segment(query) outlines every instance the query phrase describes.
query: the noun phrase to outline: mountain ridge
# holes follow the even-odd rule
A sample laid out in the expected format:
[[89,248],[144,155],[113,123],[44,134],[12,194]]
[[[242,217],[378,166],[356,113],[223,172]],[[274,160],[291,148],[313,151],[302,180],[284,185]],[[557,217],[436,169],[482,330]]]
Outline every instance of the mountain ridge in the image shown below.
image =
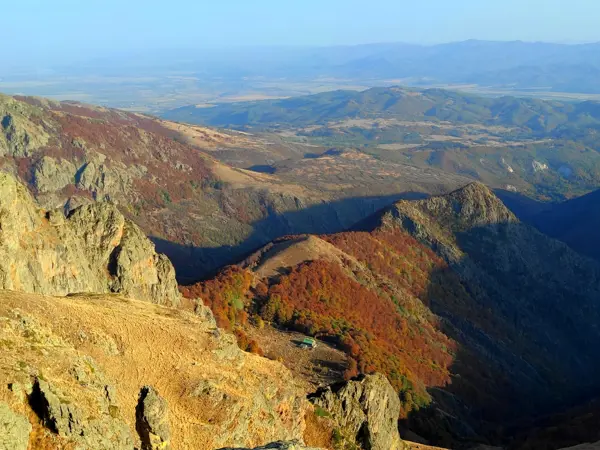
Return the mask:
[[[600,342],[592,317],[600,317],[595,301],[600,294],[600,265],[570,250],[565,244],[549,238],[518,220],[490,190],[481,183],[472,183],[451,193],[422,200],[402,200],[383,210],[356,231],[313,237],[292,237],[272,243],[219,281],[224,287],[250,269],[257,285],[237,292],[245,310],[267,321],[336,343],[351,359],[348,370],[385,372],[401,395],[405,427],[439,445],[451,446],[483,439],[498,445],[510,440],[510,428],[551,411],[558,411],[588,395],[593,395],[600,388],[593,378],[598,354],[591,342]],[[402,354],[391,352],[404,362],[399,365],[378,355],[400,338],[398,329],[416,339],[402,342]],[[212,295],[209,303],[228,327],[244,329],[243,321],[227,318],[227,305]],[[380,311],[400,324],[393,332],[378,315]],[[420,351],[422,366],[410,359],[413,351]],[[201,286],[185,288],[192,292],[210,292]],[[494,433],[500,425],[507,430],[503,437]],[[374,336],[363,341],[363,332]],[[321,240],[336,248],[324,246]]]
[[[594,105],[598,103],[590,101],[571,104],[563,102],[505,96],[495,98],[436,88],[423,89],[395,86],[371,88],[363,91],[341,90],[279,100],[268,100],[218,105],[208,108],[182,107],[163,114],[164,118],[211,125],[240,127],[249,126],[277,127],[280,123],[289,126],[307,126],[347,118],[387,117],[408,120],[453,120],[459,123],[483,123],[487,125],[509,125],[528,128],[538,133],[547,133],[560,125],[565,125],[589,111],[588,105]],[[588,118],[598,124],[598,116]],[[551,116],[543,119],[543,114]]]
[[[353,189],[353,183],[341,181],[333,176],[331,181],[307,183],[301,174],[290,173],[284,177],[259,173],[230,166],[217,160],[214,155],[217,150],[240,154],[245,149],[265,148],[277,154],[279,143],[248,135],[171,123],[138,114],[74,103],[63,103],[31,98],[1,97],[0,105],[0,168],[19,177],[43,206],[51,209],[62,207],[68,210],[97,200],[109,200],[117,205],[125,216],[133,221],[152,237],[160,252],[167,254],[177,268],[179,278],[191,281],[206,276],[224,264],[230,263],[281,235],[306,231],[342,230],[408,191],[439,192],[444,185],[458,185],[463,178],[431,169],[419,177],[403,175],[410,170],[402,166],[396,166],[393,182],[382,185],[378,181],[389,169],[373,159],[368,175],[357,172],[368,189]],[[293,150],[285,146],[282,156]],[[373,195],[364,197],[370,189]]]
[[600,242],[596,237],[600,224],[599,206],[600,202],[600,191],[595,191],[584,196],[569,200],[563,203],[553,205],[531,218],[531,223],[541,231],[568,244],[578,252],[596,259],[600,260]]

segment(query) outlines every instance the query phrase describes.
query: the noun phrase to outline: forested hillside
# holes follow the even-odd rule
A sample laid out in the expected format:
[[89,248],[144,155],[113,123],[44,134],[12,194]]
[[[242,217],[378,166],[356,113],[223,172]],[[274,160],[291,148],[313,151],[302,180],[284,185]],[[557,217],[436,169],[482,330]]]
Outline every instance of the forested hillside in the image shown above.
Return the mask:
[[[594,324],[599,318],[600,266],[518,221],[488,189],[475,183],[446,196],[414,201],[402,201],[360,226],[362,230],[315,237],[285,238],[262,250],[236,268],[230,268],[215,280],[182,289],[185,295],[206,297],[222,324],[244,336],[244,330],[263,322],[296,330],[333,343],[350,356],[346,376],[380,371],[386,374],[402,398],[402,415],[408,427],[433,441],[448,445],[481,438],[498,443],[511,437],[491,432],[499,426],[507,427],[550,411],[556,411],[599,388],[593,374],[598,367],[597,346],[600,336]],[[251,343],[258,352],[259,343]]]

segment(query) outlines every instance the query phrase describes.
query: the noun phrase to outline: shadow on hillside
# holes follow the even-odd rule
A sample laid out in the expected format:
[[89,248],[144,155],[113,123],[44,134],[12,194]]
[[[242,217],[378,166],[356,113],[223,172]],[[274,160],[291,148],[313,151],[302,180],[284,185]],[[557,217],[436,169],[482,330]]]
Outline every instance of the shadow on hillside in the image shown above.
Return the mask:
[[537,215],[552,208],[554,203],[538,201],[520,193],[501,189],[495,189],[494,193],[517,218],[525,223],[532,224]]
[[[439,329],[458,343],[450,371],[452,375],[449,385],[427,389],[434,400],[430,406],[410,413],[408,418],[400,422],[401,432],[407,430],[425,438],[432,444],[453,448],[467,448],[477,442],[519,448],[554,449],[600,440],[600,431],[596,428],[564,428],[554,423],[551,433],[540,432],[532,443],[530,436],[532,429],[548,422],[548,417],[600,395],[600,380],[596,375],[600,367],[600,281],[600,266],[576,254],[564,245],[548,238],[526,225],[518,223],[503,223],[475,228],[456,234],[457,244],[465,255],[461,260],[448,257],[449,267],[431,272],[424,302],[440,319]],[[452,255],[442,244],[434,245],[438,254]]]
[[151,236],[158,252],[166,254],[175,266],[179,284],[189,284],[212,276],[225,265],[237,263],[254,251],[276,238],[293,234],[324,234],[344,231],[380,210],[401,199],[418,199],[426,197],[424,193],[412,192],[404,192],[399,194],[365,197],[356,197],[339,200],[334,202],[312,205],[307,208],[279,213],[270,213],[264,218],[252,224],[253,231],[243,242],[230,246],[208,247],[185,245]]

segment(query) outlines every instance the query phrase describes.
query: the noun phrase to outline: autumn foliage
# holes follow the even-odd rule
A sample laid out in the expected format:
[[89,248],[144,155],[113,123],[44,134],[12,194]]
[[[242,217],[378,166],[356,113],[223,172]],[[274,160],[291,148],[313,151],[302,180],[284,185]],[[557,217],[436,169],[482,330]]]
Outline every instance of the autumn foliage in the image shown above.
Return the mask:
[[262,355],[262,351],[255,340],[249,338],[243,328],[248,322],[248,307],[251,301],[251,293],[250,289],[253,277],[251,272],[232,266],[222,271],[216,278],[190,286],[185,286],[180,289],[185,298],[200,299],[211,309],[219,327],[235,333],[239,347],[244,350]]
[[229,330],[234,329],[236,325],[246,325],[248,318],[246,307],[251,299],[250,287],[252,283],[252,273],[238,268],[234,266],[230,266],[223,270],[216,278],[190,286],[181,287],[182,294],[187,298],[201,298],[205,305],[211,308],[219,327]]
[[408,408],[426,403],[428,397],[425,390],[425,386],[445,384],[448,380],[448,367],[452,361],[452,356],[448,351],[452,344],[446,337],[427,322],[416,322],[401,311],[388,295],[380,295],[352,279],[336,264],[323,261],[313,261],[299,266],[270,286],[268,298],[260,311],[263,318],[336,343],[356,362],[357,368],[349,367],[350,373],[357,370],[363,373],[383,372],[404,396]]
[[349,378],[361,373],[384,372],[398,391],[404,406],[403,415],[430,402],[426,387],[443,386],[449,382],[449,367],[453,363],[456,344],[440,330],[439,319],[427,308],[434,297],[442,296],[451,303],[464,304],[465,291],[458,278],[448,271],[445,262],[433,252],[399,229],[385,228],[369,232],[348,232],[321,237],[355,260],[341,263],[322,260],[309,261],[292,268],[283,275],[253,283],[253,273],[231,266],[214,279],[183,290],[186,296],[200,296],[212,309],[221,327],[235,330],[242,347],[248,349],[252,346],[242,333],[250,315],[333,343],[346,352],[349,358],[345,376]]

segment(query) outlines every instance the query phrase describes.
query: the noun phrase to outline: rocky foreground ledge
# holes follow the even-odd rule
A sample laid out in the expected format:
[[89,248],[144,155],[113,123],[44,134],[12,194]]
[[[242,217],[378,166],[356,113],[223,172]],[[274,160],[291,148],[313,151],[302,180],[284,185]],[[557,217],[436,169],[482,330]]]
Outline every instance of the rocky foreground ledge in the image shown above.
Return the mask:
[[14,292],[0,291],[0,429],[3,433],[0,448],[19,450],[43,448],[119,449],[216,449],[226,447],[252,447],[278,441],[303,440],[306,413],[312,413],[310,405],[286,368],[280,363],[243,352],[237,346],[234,336],[219,332],[213,323],[192,313],[116,296],[82,295],[61,298]]
[[122,449],[213,449],[246,448],[293,450],[312,450],[304,444],[308,420],[319,407],[347,444],[376,450],[405,448],[395,425],[399,412],[399,401],[387,379],[380,375],[365,376],[317,392],[308,400],[287,369],[281,363],[240,351],[233,336],[219,331],[213,322],[190,312],[115,296],[85,294],[61,298],[0,290],[0,432],[5,448],[20,450],[41,448]]

